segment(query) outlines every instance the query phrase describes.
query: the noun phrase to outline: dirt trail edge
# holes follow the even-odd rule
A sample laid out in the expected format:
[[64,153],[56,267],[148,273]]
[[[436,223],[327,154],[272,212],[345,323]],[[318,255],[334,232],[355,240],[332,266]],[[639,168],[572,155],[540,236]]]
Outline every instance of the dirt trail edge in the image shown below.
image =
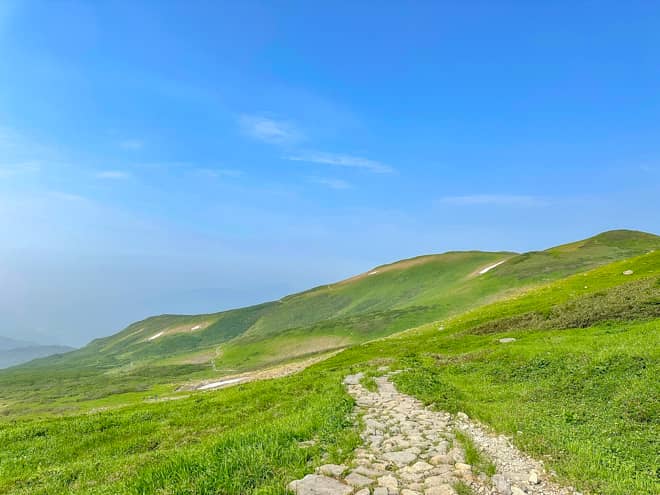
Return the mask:
[[[357,404],[356,417],[361,414],[364,425],[362,435],[364,445],[356,450],[353,466],[335,465],[330,464],[318,467],[317,473],[289,483],[289,489],[298,495],[454,495],[467,493],[495,495],[580,495],[570,487],[561,487],[549,479],[541,463],[520,452],[506,437],[493,435],[461,413],[453,417],[448,413],[431,410],[414,398],[398,392],[387,376],[375,378],[379,390],[370,392],[360,384],[362,374],[347,376],[344,382]],[[482,453],[480,467],[466,464],[464,448],[457,438],[457,431],[467,436]]]

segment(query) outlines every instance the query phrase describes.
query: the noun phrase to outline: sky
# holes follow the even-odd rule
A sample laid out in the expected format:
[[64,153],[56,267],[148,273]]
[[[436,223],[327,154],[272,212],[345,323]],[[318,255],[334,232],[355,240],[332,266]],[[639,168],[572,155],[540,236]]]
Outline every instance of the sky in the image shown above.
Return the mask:
[[416,255],[463,249],[528,251],[545,248],[619,227],[660,233],[660,4],[646,1],[615,2],[437,1],[432,2],[184,1],[38,1],[0,0],[0,335],[79,346],[152,314],[209,312],[263,301],[362,272],[376,265]]

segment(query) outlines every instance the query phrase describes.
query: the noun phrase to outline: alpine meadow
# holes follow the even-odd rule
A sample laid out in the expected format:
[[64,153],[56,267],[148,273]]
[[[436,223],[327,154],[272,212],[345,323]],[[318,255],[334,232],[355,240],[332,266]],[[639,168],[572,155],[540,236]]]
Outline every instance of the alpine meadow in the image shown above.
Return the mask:
[[[359,466],[360,422],[352,413],[355,402],[341,383],[347,375],[359,373],[371,380],[390,371],[398,388],[434,410],[467,414],[496,433],[507,435],[518,449],[542,460],[554,479],[587,493],[652,494],[657,490],[658,391],[660,320],[660,237],[633,231],[610,231],[579,242],[531,253],[454,252],[415,258],[375,268],[363,274],[266,304],[214,314],[191,316],[159,316],[135,323],[113,336],[96,340],[79,350],[33,361],[1,372],[2,408],[1,490],[7,493],[232,493],[287,493],[287,484],[322,465]],[[470,482],[490,487],[499,467],[481,459],[483,450],[464,434],[449,435],[469,459],[472,471],[445,484],[479,492]]]
[[462,1],[138,0],[0,0],[0,495],[660,495],[660,2],[645,0],[585,2]]

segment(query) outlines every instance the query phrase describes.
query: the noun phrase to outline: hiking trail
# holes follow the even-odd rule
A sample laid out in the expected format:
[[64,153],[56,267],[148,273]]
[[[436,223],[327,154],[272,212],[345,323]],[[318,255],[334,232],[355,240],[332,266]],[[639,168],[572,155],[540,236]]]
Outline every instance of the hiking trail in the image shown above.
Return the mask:
[[[562,487],[551,480],[541,463],[520,452],[505,436],[493,434],[461,412],[454,416],[427,408],[419,401],[398,391],[387,375],[375,378],[378,390],[372,393],[361,384],[362,373],[347,376],[344,381],[349,393],[356,399],[355,417],[362,416],[364,428],[361,434],[364,444],[355,451],[352,466],[327,464],[319,467],[316,473],[290,483],[289,489],[299,495],[457,495],[457,489],[464,493],[470,488],[475,495],[580,495],[571,487]],[[466,464],[464,448],[456,438],[456,431],[468,436],[489,463],[490,476],[477,467]]]

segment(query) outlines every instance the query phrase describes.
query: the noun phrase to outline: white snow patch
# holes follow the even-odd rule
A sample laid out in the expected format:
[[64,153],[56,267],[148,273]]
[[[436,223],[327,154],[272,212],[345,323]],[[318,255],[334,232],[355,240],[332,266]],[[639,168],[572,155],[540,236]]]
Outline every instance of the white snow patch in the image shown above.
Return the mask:
[[241,381],[246,380],[246,377],[240,377],[238,378],[228,379],[216,382],[212,382],[201,386],[196,389],[198,390],[208,390],[218,388],[227,385],[240,382]]
[[367,275],[369,276],[374,275],[378,273],[378,270],[374,270],[370,272]]
[[191,329],[191,331],[193,331],[197,330],[201,328],[201,324],[200,326],[199,324],[194,326]]
[[148,341],[152,341],[158,338],[164,334],[164,331],[161,331],[157,333],[148,338]]
[[484,274],[495,268],[505,262],[507,260],[503,260],[491,265],[484,268],[477,273],[481,274],[479,275]]

